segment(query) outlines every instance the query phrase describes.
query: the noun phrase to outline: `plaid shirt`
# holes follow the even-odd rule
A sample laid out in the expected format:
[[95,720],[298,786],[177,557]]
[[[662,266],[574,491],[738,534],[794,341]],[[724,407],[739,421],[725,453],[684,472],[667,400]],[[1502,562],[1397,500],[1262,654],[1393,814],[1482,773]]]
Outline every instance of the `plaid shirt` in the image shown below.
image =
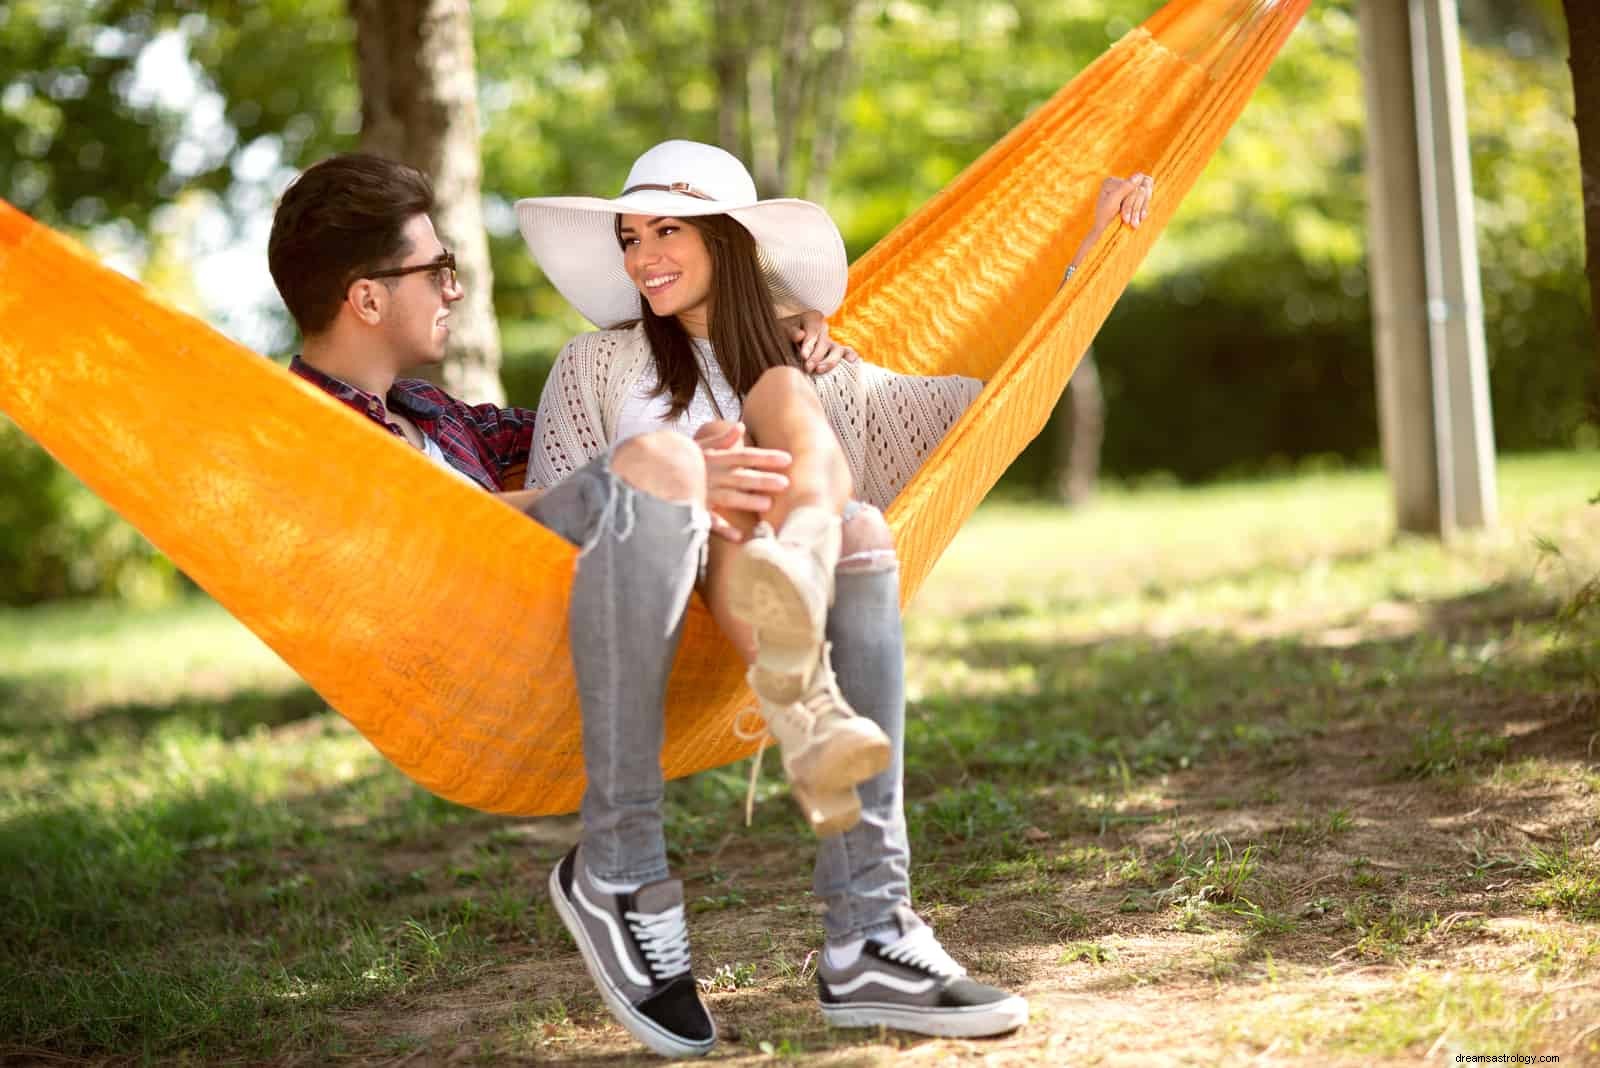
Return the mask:
[[[403,436],[400,428],[389,420],[389,407],[412,420],[424,434],[435,442],[450,464],[489,491],[499,491],[504,487],[508,474],[515,475],[526,462],[533,436],[535,412],[520,408],[501,408],[491,404],[469,405],[457,400],[429,382],[413,379],[396,379],[385,400],[325,374],[295,356],[289,370],[317,386],[394,435]],[[520,476],[514,487],[520,489]]]

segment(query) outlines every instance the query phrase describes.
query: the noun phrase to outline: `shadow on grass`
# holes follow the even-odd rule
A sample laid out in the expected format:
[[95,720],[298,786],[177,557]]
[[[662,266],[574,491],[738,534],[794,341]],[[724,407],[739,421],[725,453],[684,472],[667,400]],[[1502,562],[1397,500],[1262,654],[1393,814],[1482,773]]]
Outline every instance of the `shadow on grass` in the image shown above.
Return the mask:
[[[995,909],[1009,921],[982,925],[982,945],[999,950],[1140,930],[1148,937],[1230,930],[1244,942],[1215,960],[1219,979],[1270,952],[1275,959],[1326,966],[1331,953],[1353,944],[1358,960],[1403,957],[1461,905],[1459,878],[1470,869],[1470,847],[1500,856],[1508,909],[1530,878],[1516,858],[1527,843],[1580,834],[1592,819],[1583,767],[1593,772],[1600,718],[1600,645],[1553,632],[1554,605],[1525,585],[1506,584],[1461,597],[1414,603],[1399,627],[1389,617],[1364,637],[1358,627],[1257,640],[1222,631],[1188,631],[1167,639],[1135,634],[1078,643],[1024,635],[924,647],[927,656],[1003,672],[972,697],[946,695],[917,703],[908,726],[908,805],[920,896],[937,907]],[[1569,792],[1478,789],[1500,769],[1532,762],[1568,769]],[[1345,870],[1364,850],[1389,864],[1388,876]],[[1328,896],[1334,919],[1324,924],[1299,921],[1319,896]],[[1226,872],[1248,869],[1256,882],[1228,888]],[[1325,878],[1327,895],[1298,893],[1293,887]]]
[[[1519,621],[1555,619],[1561,602],[1548,591],[1528,581],[1504,581],[1460,596],[1433,601],[1417,601],[1399,597],[1393,604],[1412,607],[1419,613],[1418,626],[1445,634],[1493,627]],[[1007,601],[967,613],[958,620],[966,626],[1067,614],[1101,598],[1086,596]],[[1291,578],[1301,573],[1302,568],[1286,567],[1250,568],[1177,585],[1173,588],[1191,592],[1224,585],[1247,578],[1256,583],[1268,577]],[[1326,560],[1332,565],[1365,563],[1381,554],[1377,551],[1363,550],[1333,556]],[[1151,585],[1142,590],[1145,597],[1160,601],[1169,591],[1163,586]]]
[[[1401,632],[1330,647],[1317,635],[1255,641],[1208,630],[1162,639],[1134,635],[1074,644],[1031,638],[951,644],[933,652],[979,667],[1029,667],[1008,693],[921,701],[910,711],[907,792],[919,903],[964,911],[951,939],[995,953],[1128,933],[1173,941],[1223,927],[1241,938],[1211,961],[1218,980],[1245,971],[1268,952],[1281,961],[1323,964],[1344,945],[1370,940],[1373,954],[1402,953],[1434,915],[1456,907],[1459,874],[1473,862],[1454,832],[1428,829],[1426,806],[1499,763],[1530,755],[1581,759],[1596,697],[1587,681],[1600,653],[1567,645],[1511,647],[1515,624],[1548,622],[1550,607],[1519,586],[1414,606],[1416,621]],[[0,1036],[77,1055],[332,1056],[344,1049],[337,1014],[356,1006],[381,1004],[381,1031],[404,1037],[418,1001],[498,965],[560,959],[586,1017],[602,1013],[538,886],[560,845],[503,835],[507,821],[457,810],[380,773],[265,805],[247,785],[215,784],[104,809],[37,808],[0,828]],[[735,880],[691,890],[755,903],[692,913],[697,933],[800,897],[814,844],[781,797],[762,807],[753,835],[735,826],[743,775],[728,770],[674,785],[669,793],[675,866]],[[0,738],[33,739],[64,760],[114,736],[144,740],[173,722],[228,737],[317,715],[323,706],[308,690],[100,708],[74,724],[48,724],[35,692],[0,688]],[[1528,823],[1529,798],[1471,797],[1478,825]],[[1247,849],[1258,849],[1256,868],[1221,899],[1199,888]],[[1298,921],[1302,885],[1333,871],[1311,894],[1329,899],[1328,921]],[[808,1023],[787,1033],[802,1051],[839,1044]],[[753,1000],[736,1013],[755,1031],[778,1004]],[[770,922],[811,929],[812,920],[785,913]],[[1501,730],[1513,716],[1528,728],[1511,737]],[[572,1060],[615,1062],[578,1050]]]
[[506,872],[390,863],[392,845],[439,839],[464,823],[495,821],[412,789],[390,772],[380,771],[288,800],[263,802],[252,787],[215,782],[188,791],[167,782],[148,800],[101,806],[61,807],[42,802],[0,825],[0,1028],[6,1042],[73,1055],[261,1055],[299,1048],[335,1049],[339,1040],[329,1011],[453,978],[458,963],[474,955],[492,934],[538,937],[527,907],[529,888],[517,877],[502,915],[459,903],[459,887],[505,881]]
[[163,729],[180,726],[228,740],[261,729],[275,729],[329,712],[324,700],[304,684],[286,689],[242,689],[215,696],[182,696],[163,701],[138,701],[102,705],[74,714],[65,711],[68,689],[60,683],[0,679],[0,743],[10,742],[13,752],[27,750],[44,759],[69,760],[95,753],[110,744],[140,743]]

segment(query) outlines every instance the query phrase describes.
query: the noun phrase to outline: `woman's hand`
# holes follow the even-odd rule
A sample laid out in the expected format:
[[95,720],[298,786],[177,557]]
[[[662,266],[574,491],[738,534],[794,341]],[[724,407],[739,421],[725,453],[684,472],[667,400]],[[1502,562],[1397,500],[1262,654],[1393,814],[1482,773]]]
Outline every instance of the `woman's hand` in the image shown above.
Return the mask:
[[824,375],[831,371],[843,360],[858,362],[860,358],[856,351],[829,338],[827,321],[817,310],[809,309],[779,320],[790,333],[791,340],[797,345],[806,371],[814,375]]
[[723,513],[741,511],[759,515],[772,507],[774,496],[788,488],[787,472],[791,462],[791,455],[781,450],[763,449],[744,444],[744,424],[714,419],[695,432],[694,439],[703,451],[707,476],[707,503],[712,519],[712,533],[735,542],[743,541],[743,534]]
[[1065,285],[1106,228],[1115,219],[1120,217],[1125,224],[1136,229],[1147,217],[1154,188],[1153,177],[1137,171],[1128,179],[1109,177],[1103,182],[1095,204],[1093,225],[1078,247],[1068,264],[1061,284]]
[[1119,216],[1125,224],[1136,229],[1147,217],[1154,188],[1153,178],[1141,172],[1137,172],[1128,179],[1109,177],[1102,183],[1095,209],[1095,232],[1101,231]]

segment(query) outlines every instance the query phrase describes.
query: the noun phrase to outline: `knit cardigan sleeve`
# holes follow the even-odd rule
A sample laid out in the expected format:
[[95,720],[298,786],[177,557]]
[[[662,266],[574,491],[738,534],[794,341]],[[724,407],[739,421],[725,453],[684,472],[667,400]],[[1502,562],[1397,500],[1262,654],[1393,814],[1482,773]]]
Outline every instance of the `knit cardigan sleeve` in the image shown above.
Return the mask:
[[529,488],[551,488],[606,451],[610,444],[604,417],[605,400],[618,348],[628,337],[625,331],[600,331],[580,335],[568,343],[557,357],[543,391],[537,411],[525,482]]
[[980,393],[982,382],[962,376],[920,376],[899,374],[863,361],[858,363],[844,363],[816,381],[827,416],[843,444],[856,484],[857,497],[885,510]]

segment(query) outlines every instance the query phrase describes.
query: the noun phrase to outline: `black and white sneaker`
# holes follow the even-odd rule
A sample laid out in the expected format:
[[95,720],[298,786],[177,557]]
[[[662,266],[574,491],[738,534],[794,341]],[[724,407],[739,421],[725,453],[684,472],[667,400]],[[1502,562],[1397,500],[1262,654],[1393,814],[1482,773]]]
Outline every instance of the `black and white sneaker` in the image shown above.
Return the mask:
[[853,964],[838,968],[830,965],[827,952],[822,953],[817,972],[822,1015],[830,1025],[841,1027],[883,1026],[917,1033],[950,1037],[980,1037],[1007,1033],[1028,1022],[1028,1004],[1022,997],[967,979],[965,970],[948,955],[927,925],[903,905],[896,915],[901,937],[889,943],[867,940]]
[[578,847],[571,849],[551,873],[548,886],[557,911],[576,942],[584,962],[610,1011],[632,1035],[656,1053],[677,1058],[709,1053],[716,1040],[715,1026],[700,998],[691,970],[681,882],[669,879],[648,884],[631,893],[608,894],[595,887],[581,864]]

